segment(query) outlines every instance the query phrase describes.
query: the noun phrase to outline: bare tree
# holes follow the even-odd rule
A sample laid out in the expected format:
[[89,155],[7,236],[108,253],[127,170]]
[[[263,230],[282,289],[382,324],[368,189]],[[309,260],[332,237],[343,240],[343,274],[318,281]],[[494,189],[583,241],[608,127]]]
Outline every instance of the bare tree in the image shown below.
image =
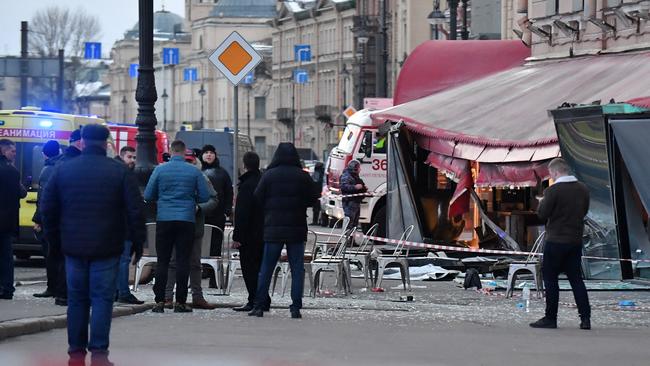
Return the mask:
[[86,42],[96,40],[101,35],[101,28],[98,16],[88,14],[81,7],[73,11],[70,8],[54,5],[38,11],[34,15],[29,25],[30,29],[29,42],[29,46],[32,51],[42,56],[46,56],[53,57],[57,55],[59,49],[64,49],[67,55],[72,56],[82,56],[84,44]]

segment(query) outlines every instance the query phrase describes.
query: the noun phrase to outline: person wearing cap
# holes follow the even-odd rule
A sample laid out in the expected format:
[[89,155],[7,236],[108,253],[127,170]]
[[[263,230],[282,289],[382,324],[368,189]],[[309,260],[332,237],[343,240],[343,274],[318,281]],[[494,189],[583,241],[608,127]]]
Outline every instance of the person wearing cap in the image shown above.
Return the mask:
[[71,134],[69,140],[70,145],[66,149],[63,154],[63,156],[59,160],[61,163],[81,155],[82,145],[81,138],[81,129],[75,129]]
[[174,249],[176,256],[176,304],[174,308],[174,312],[191,312],[192,308],[186,304],[188,291],[187,287],[190,267],[190,255],[194,240],[195,232],[195,213],[197,204],[207,202],[210,198],[208,184],[201,171],[185,163],[186,146],[183,141],[177,140],[171,143],[172,156],[169,162],[157,166],[154,170],[145,189],[144,198],[149,202],[157,202],[156,237],[157,265],[156,269],[154,291],[156,303],[153,308],[152,312],[163,313],[169,265]]
[[135,177],[124,164],[106,156],[109,131],[104,125],[92,124],[83,127],[81,134],[82,155],[56,166],[41,199],[41,211],[43,232],[50,245],[50,251],[61,251],[65,257],[68,294],[67,324],[70,360],[83,360],[87,351],[92,351],[93,361],[108,357],[109,337],[119,262],[127,237],[133,244],[133,264],[142,256],[142,248],[146,235],[143,200]]
[[[365,184],[359,175],[362,166],[358,160],[351,160],[340,178],[340,187],[342,195],[350,195],[368,192]],[[345,197],[342,199],[344,212],[345,216],[349,218],[350,220],[348,228],[353,228],[358,227],[360,210],[360,205],[363,200],[364,196],[357,196],[353,197]]]
[[[227,171],[221,167],[215,147],[209,144],[204,146],[201,151],[202,165],[202,169],[212,184],[216,192],[219,199],[219,204],[216,210],[211,214],[206,216],[206,224],[217,226],[223,231],[225,227],[226,217],[231,215],[233,200],[233,187],[231,178]],[[210,255],[215,256],[221,255],[223,238],[220,232],[218,235],[213,235],[211,245]],[[216,281],[211,276],[211,287],[216,287]]]
[[40,200],[43,193],[43,189],[49,180],[54,170],[54,166],[61,159],[61,148],[59,144],[56,140],[49,140],[43,146],[42,153],[45,158],[44,166],[40,173],[38,180],[38,189],[36,210],[32,219],[34,223],[34,229],[41,242],[46,263],[47,285],[45,292],[32,294],[35,297],[42,297],[40,298],[55,297],[55,305],[67,306],[67,290],[65,278],[65,262],[63,256],[54,252],[50,254],[48,242],[42,236],[42,223],[40,209]]

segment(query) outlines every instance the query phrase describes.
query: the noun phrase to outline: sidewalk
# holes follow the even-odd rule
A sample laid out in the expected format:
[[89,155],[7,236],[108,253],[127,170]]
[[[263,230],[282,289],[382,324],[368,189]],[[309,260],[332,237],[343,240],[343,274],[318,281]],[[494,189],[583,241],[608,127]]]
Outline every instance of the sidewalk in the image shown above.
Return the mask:
[[[6,338],[14,337],[59,328],[65,328],[67,319],[66,314],[67,307],[54,305],[54,298],[39,298],[33,297],[34,293],[45,291],[45,284],[39,281],[35,284],[31,285],[16,286],[16,290],[13,300],[0,300],[0,341]],[[134,314],[151,309],[151,304],[135,305],[118,304],[116,303],[113,310],[113,318],[117,317]]]

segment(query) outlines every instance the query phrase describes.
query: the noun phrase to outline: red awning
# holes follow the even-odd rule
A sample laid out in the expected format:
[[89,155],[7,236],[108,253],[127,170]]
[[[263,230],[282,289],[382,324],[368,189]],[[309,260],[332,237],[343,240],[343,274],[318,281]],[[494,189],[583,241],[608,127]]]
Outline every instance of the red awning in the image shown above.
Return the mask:
[[619,101],[647,94],[647,77],[650,73],[650,52],[592,56],[578,58],[531,63],[479,79],[463,85],[387,109],[373,113],[372,118],[379,121],[390,120],[396,121],[403,120],[407,128],[416,133],[417,143],[431,151],[461,159],[474,160],[484,163],[505,163],[547,160],[559,156],[559,147],[553,122],[547,111],[556,108],[564,102],[579,103],[590,103],[596,100],[607,102],[612,98]]
[[415,48],[402,67],[396,86],[394,96],[394,104],[397,105],[427,96],[486,76],[504,70],[523,65],[526,58],[530,56],[530,49],[524,46],[521,41],[507,40],[482,41],[428,41]]

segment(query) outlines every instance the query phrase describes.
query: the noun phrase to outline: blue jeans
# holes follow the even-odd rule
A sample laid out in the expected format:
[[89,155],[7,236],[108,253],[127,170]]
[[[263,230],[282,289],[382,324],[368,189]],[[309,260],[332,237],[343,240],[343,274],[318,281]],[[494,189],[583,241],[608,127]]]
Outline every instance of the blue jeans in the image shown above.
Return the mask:
[[[83,352],[87,349],[93,352],[107,352],[109,344],[109,336],[112,317],[112,311],[118,265],[120,257],[114,257],[99,259],[78,258],[66,256],[66,269],[68,292],[67,325],[69,349],[69,353]],[[88,334],[90,322],[90,342]],[[92,306],[92,315],[90,311]]]
[[131,259],[131,252],[132,242],[128,240],[124,242],[124,251],[120,257],[118,274],[116,278],[116,286],[117,290],[118,298],[125,298],[131,294],[129,287],[129,267]]
[[0,294],[5,295],[10,295],[12,296],[15,290],[14,285],[14,262],[10,233],[0,232]]
[[[272,276],[284,246],[284,243],[265,243],[263,258],[258,280],[258,286],[256,295],[255,306],[258,308],[264,308],[267,304],[269,299],[268,294]],[[292,243],[286,245],[289,264],[291,271],[291,295],[292,303],[290,307],[291,311],[302,309],[302,300],[304,281],[304,253],[305,243]]]

